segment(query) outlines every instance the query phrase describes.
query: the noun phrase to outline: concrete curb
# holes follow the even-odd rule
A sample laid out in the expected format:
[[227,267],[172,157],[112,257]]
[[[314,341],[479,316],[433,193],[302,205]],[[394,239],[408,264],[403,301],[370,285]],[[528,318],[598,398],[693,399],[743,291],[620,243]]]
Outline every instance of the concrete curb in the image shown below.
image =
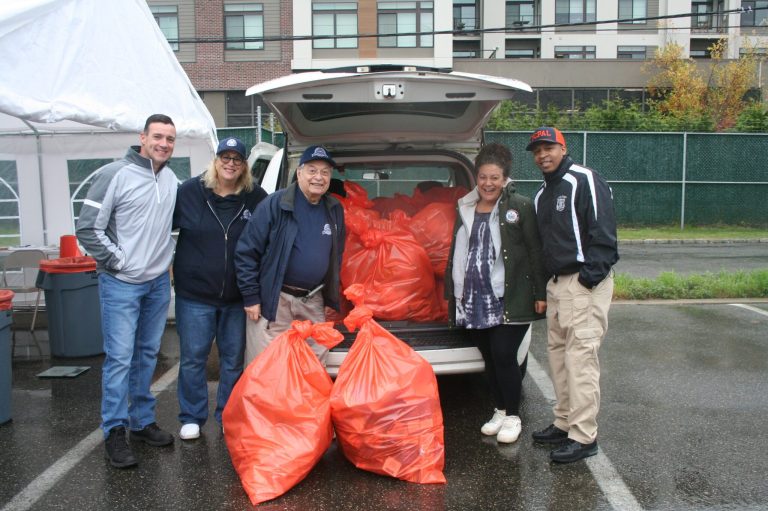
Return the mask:
[[699,304],[721,304],[744,303],[768,303],[768,298],[720,298],[716,299],[660,299],[638,300],[630,300],[612,299],[612,305],[676,305]]
[[734,244],[757,243],[768,243],[768,238],[742,239],[735,239],[655,239],[633,240],[619,240],[619,245],[642,245],[665,244]]

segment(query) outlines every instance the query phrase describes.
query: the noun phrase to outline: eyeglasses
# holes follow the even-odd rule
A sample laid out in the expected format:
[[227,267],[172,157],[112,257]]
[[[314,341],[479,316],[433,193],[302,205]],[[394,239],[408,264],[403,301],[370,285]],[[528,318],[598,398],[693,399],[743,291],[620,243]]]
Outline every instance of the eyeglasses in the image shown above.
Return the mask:
[[318,175],[324,178],[329,178],[332,173],[332,168],[328,167],[320,169],[313,166],[303,165],[302,170],[310,177],[314,177]]
[[222,162],[224,163],[228,163],[232,162],[238,165],[242,164],[244,161],[242,158],[238,157],[234,157],[226,155],[224,155],[219,157]]

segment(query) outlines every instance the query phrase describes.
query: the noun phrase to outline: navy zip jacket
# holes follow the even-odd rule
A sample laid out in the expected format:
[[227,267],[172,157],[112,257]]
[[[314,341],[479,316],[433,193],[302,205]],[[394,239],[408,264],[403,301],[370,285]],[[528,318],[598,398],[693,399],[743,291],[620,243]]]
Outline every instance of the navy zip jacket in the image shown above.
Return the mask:
[[605,279],[618,259],[616,226],[612,190],[604,179],[591,169],[576,164],[566,154],[558,169],[550,174],[544,174],[544,181],[534,199],[539,230],[542,240],[545,267],[550,276],[579,273],[579,283],[590,289]]
[[[238,281],[245,307],[261,303],[261,314],[269,321],[274,321],[276,316],[280,292],[291,253],[298,230],[298,222],[294,215],[295,195],[301,192],[296,182],[286,188],[276,191],[260,204],[239,240],[235,254]],[[340,269],[345,237],[345,230],[343,209],[340,202],[326,193],[322,199],[332,232],[332,244],[329,268],[325,275],[322,293],[326,305],[338,310],[340,294]]]
[[213,201],[214,191],[206,187],[201,176],[196,176],[185,181],[178,189],[173,221],[173,229],[180,229],[173,266],[175,294],[215,306],[235,303],[243,301],[235,277],[234,254],[236,244],[254,209],[268,195],[261,187],[255,184],[251,192],[242,192],[238,195],[241,204],[233,218],[227,225],[223,224],[217,216]]

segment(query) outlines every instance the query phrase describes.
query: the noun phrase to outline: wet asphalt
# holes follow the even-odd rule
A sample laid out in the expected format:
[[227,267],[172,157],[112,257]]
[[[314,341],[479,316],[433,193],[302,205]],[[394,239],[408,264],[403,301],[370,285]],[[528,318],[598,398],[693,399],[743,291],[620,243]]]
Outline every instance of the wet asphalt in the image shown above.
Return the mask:
[[[478,432],[493,410],[480,374],[438,377],[445,427],[446,485],[417,485],[361,471],[346,461],[334,443],[307,478],[281,497],[257,507],[268,510],[496,510],[721,509],[768,509],[768,457],[765,453],[768,437],[768,300],[752,302],[682,304],[673,302],[646,304],[615,303],[611,309],[609,330],[601,350],[602,386],[598,456],[568,465],[551,464],[547,448],[532,444],[529,433],[551,422],[552,389],[548,377],[544,324],[535,323],[522,411],[523,433],[515,444],[502,445]],[[46,331],[35,334],[43,347],[42,358],[25,332],[18,332],[12,375],[12,421],[0,426],[0,509],[169,509],[252,509],[231,465],[222,433],[212,420],[205,425],[200,439],[163,448],[133,444],[141,463],[133,470],[116,470],[106,462],[98,424],[101,356],[78,359],[48,357]],[[624,246],[617,271],[644,277],[669,268],[682,273],[768,267],[768,243],[749,244]],[[176,434],[178,430],[174,367],[178,360],[178,342],[173,325],[168,325],[156,374],[158,423]],[[54,365],[85,365],[91,370],[74,379],[38,379],[36,374]],[[216,390],[215,355],[209,369],[211,403]]]

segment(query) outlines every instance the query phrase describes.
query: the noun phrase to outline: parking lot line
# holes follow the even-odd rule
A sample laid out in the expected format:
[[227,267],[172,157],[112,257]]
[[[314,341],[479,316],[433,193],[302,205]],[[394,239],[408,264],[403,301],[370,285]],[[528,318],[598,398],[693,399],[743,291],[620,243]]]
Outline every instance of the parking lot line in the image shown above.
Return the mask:
[[[644,509],[636,500],[606,455],[601,446],[597,455],[586,459],[586,463],[599,487],[613,508],[622,511],[640,511]],[[531,376],[544,397],[553,404],[556,400],[553,385],[548,375],[538,363],[533,354],[529,352],[528,359],[527,373]]]
[[746,304],[732,303],[728,305],[741,308],[767,316],[768,316],[768,311],[752,306]]
[[[103,444],[104,438],[103,433],[100,428],[93,431],[49,467],[9,501],[2,509],[2,511],[26,511],[32,506],[75,466],[99,446]],[[150,390],[155,396],[165,390],[176,380],[178,375],[179,363],[178,363],[165,373],[151,386]]]

